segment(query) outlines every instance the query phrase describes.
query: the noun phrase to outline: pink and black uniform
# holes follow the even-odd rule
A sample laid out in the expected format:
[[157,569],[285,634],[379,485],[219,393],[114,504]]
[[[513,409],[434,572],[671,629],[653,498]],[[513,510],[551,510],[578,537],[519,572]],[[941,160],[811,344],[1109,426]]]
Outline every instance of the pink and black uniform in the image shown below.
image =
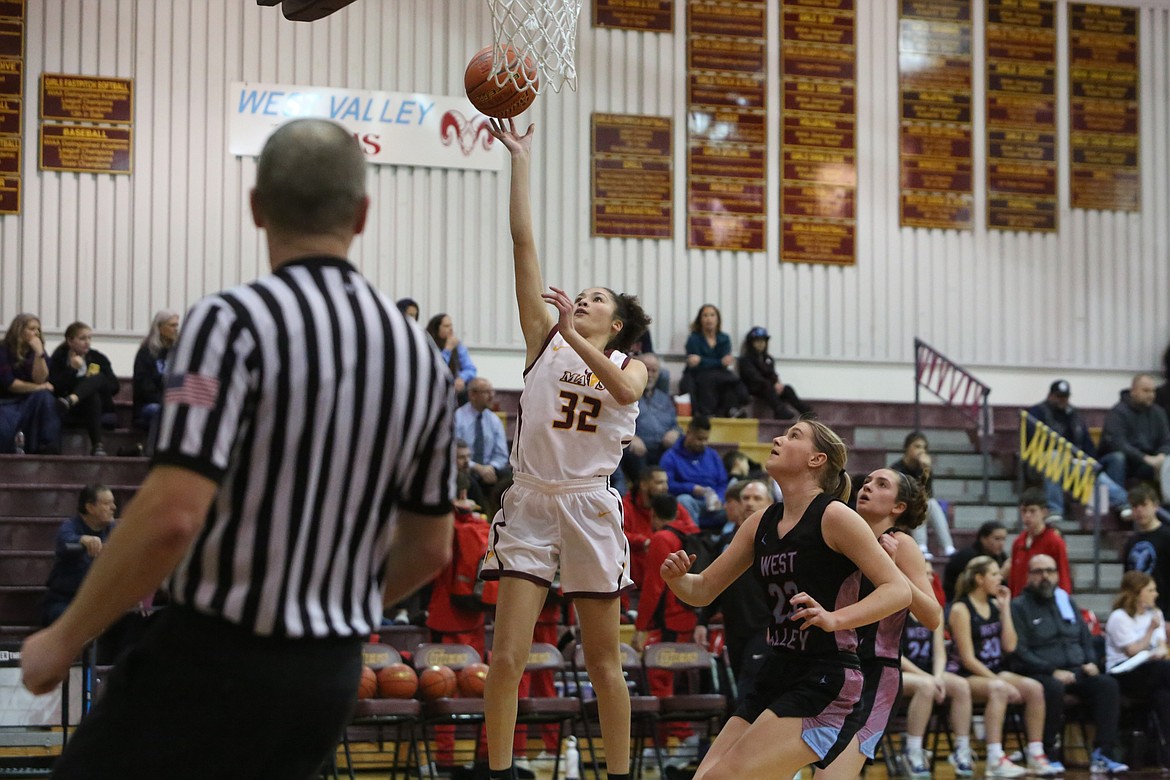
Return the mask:
[[[904,608],[858,630],[858,654],[864,679],[862,702],[865,720],[857,735],[861,752],[868,758],[874,758],[876,748],[888,724],[901,690],[902,680],[900,666],[902,636],[910,609]],[[863,577],[860,596],[863,598],[874,590],[873,584]],[[882,535],[897,533],[901,529],[889,528]]]
[[835,759],[857,733],[863,721],[858,707],[864,685],[858,657],[856,631],[826,632],[819,628],[801,629],[801,621],[791,617],[799,608],[788,601],[799,592],[807,593],[826,609],[837,610],[858,601],[861,575],[854,563],[846,556],[829,548],[821,531],[825,510],[835,499],[825,494],[817,495],[795,526],[780,538],[776,532],[784,514],[784,503],[776,503],[764,511],[757,529],[753,569],[766,589],[771,616],[766,636],[771,652],[760,672],[757,685],[734,714],[752,723],[766,709],[781,717],[802,718],[802,739],[821,758],[815,765],[824,768]]
[[933,646],[934,632],[910,615],[907,620],[903,633],[902,644],[902,653],[905,658],[919,668],[929,673],[933,671]]
[[[955,602],[965,604],[970,615],[971,635],[976,656],[990,671],[997,673],[1003,670],[1002,625],[999,609],[994,600],[987,600],[990,610],[988,618],[983,618],[977,611],[967,595]],[[969,677],[974,674],[962,664],[956,647],[952,645],[948,659],[947,670],[964,677]]]

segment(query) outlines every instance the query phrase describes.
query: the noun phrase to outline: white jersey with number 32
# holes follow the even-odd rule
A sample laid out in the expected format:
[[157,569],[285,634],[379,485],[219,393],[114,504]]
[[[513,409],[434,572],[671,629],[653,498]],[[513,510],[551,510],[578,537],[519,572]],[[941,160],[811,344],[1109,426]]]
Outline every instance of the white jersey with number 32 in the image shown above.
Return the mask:
[[[558,328],[554,326],[542,350],[525,374],[515,439],[510,461],[514,470],[548,481],[610,476],[617,469],[624,445],[634,436],[638,404],[619,405],[582,359],[565,341]],[[606,356],[620,369],[631,359],[622,352],[610,351]]]

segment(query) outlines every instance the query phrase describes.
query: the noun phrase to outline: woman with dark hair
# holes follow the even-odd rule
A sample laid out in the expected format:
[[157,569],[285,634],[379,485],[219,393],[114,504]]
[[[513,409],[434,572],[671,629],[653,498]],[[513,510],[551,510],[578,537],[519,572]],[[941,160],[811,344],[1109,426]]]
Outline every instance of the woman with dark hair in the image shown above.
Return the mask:
[[765,328],[756,326],[745,335],[738,361],[739,376],[751,395],[766,404],[772,411],[774,418],[783,420],[813,413],[813,409],[801,400],[792,386],[781,381],[775,368],[775,361],[768,351],[769,334]]
[[477,376],[477,368],[471,359],[467,348],[455,334],[451,317],[443,312],[433,316],[428,322],[425,329],[439,349],[455,380],[455,390],[461,404],[466,400],[468,383]]
[[[932,462],[927,439],[920,431],[913,431],[904,438],[903,457],[891,464],[890,468],[915,478],[923,484],[928,498],[928,518],[944,554],[949,556],[956,553],[945,512],[932,494]],[[922,524],[915,532],[915,538],[924,554],[930,559],[926,525]]]
[[154,316],[149,332],[143,340],[135,357],[133,375],[133,421],[136,428],[145,431],[149,430],[160,410],[163,399],[166,362],[170,350],[177,342],[180,318],[178,313],[168,310],[160,310]]
[[23,437],[22,449],[39,455],[60,452],[60,418],[53,396],[53,386],[49,379],[49,367],[41,332],[40,320],[34,314],[22,313],[13,319],[0,346],[0,453],[14,453],[17,449],[17,435]]
[[[1051,775],[1063,770],[1053,766],[1044,753],[1042,740],[1045,715],[1044,690],[1037,680],[1007,671],[1007,657],[1016,650],[1018,638],[1012,619],[1010,590],[1002,584],[1002,575],[998,565],[990,556],[979,556],[969,562],[956,587],[956,601],[951,607],[948,622],[953,641],[950,665],[958,675],[967,678],[974,701],[986,702],[984,718],[987,750],[985,777],[1019,777],[1025,774]],[[1027,768],[1019,766],[1008,759],[1003,750],[1002,731],[1007,704],[1023,702],[1025,713],[1025,730],[1028,742],[1025,752]]]
[[113,399],[119,389],[119,382],[107,357],[91,347],[92,331],[84,322],[74,322],[65,330],[65,339],[55,350],[50,359],[50,377],[62,411],[64,425],[85,428],[90,440],[90,454],[100,456],[106,455],[102,440],[103,415],[115,413]]
[[412,319],[417,322],[420,316],[420,308],[417,302],[413,298],[407,297],[396,300],[396,308],[405,316]]
[[[1122,692],[1127,695],[1150,703],[1158,715],[1162,744],[1170,744],[1170,666],[1164,617],[1157,605],[1158,591],[1154,579],[1141,571],[1131,570],[1124,574],[1118,595],[1105,625],[1106,647],[1106,667],[1116,679]],[[1139,659],[1139,654],[1144,654],[1145,660]]]
[[618,467],[624,444],[634,436],[638,405],[649,377],[645,364],[625,354],[650,324],[636,297],[593,286],[570,298],[561,288],[545,287],[536,248],[531,207],[531,150],[534,126],[520,136],[513,120],[491,120],[490,131],[511,155],[510,217],[517,303],[526,349],[526,367],[520,403],[523,425],[518,427],[511,454],[514,484],[505,492],[491,528],[490,544],[480,576],[487,580],[500,580],[491,667],[484,691],[490,777],[495,780],[514,777],[512,758],[517,706],[516,691],[528,659],[535,624],[557,573],[565,597],[575,599],[587,672],[595,690],[610,779],[629,780],[630,706],[620,649],[620,593],[631,587],[629,545],[622,528],[622,498],[607,481]]
[[[861,714],[863,724],[850,746],[823,772],[823,780],[852,780],[857,777],[867,758],[873,760],[876,748],[886,730],[901,688],[901,638],[909,613],[931,630],[941,625],[942,609],[934,594],[924,557],[910,533],[926,520],[926,498],[922,485],[913,478],[890,469],[878,469],[868,475],[858,493],[856,510],[891,557],[910,587],[911,605],[858,629],[858,655],[864,682],[861,698]],[[873,590],[873,584],[863,578],[859,594],[863,597]]]
[[745,407],[750,397],[742,381],[732,370],[736,361],[732,354],[730,337],[721,330],[721,313],[713,304],[703,304],[691,326],[691,333],[686,342],[686,363],[680,389],[691,394],[693,414],[720,417],[744,417],[747,413]]
[[[765,469],[779,484],[785,499],[747,518],[724,552],[699,574],[687,573],[695,559],[682,551],[671,553],[660,568],[664,581],[680,599],[694,606],[705,606],[749,568],[756,572],[768,596],[771,618],[766,633],[769,650],[753,689],[721,730],[700,765],[695,777],[788,777],[810,763],[823,770],[847,750],[857,750],[857,736],[864,723],[862,700],[864,683],[858,655],[859,630],[911,605],[911,589],[864,519],[842,502],[851,494],[851,479],[846,471],[847,449],[837,434],[817,420],[801,420],[775,441]],[[874,584],[871,593],[860,595],[862,576]]]

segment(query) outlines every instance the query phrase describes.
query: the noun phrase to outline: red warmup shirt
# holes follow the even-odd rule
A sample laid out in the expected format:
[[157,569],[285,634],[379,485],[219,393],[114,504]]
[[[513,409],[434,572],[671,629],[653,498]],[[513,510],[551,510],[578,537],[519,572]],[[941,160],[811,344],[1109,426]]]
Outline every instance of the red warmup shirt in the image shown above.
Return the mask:
[[[693,608],[678,600],[666,586],[659,569],[668,554],[682,549],[682,543],[678,535],[669,530],[664,529],[653,534],[645,560],[645,576],[635,625],[637,630],[642,631],[664,628],[684,635],[692,632],[697,624],[697,614]],[[680,510],[679,516],[667,526],[685,534],[697,533],[699,529],[689,517]],[[661,601],[664,606],[663,625],[655,621],[655,613]]]
[[1066,543],[1056,529],[1047,527],[1028,544],[1028,535],[1026,531],[1020,534],[1012,545],[1008,586],[1013,596],[1021,595],[1027,584],[1029,562],[1034,556],[1043,554],[1052,557],[1056,562],[1059,580],[1058,585],[1068,593],[1072,594],[1072,585]]
[[[631,577],[639,590],[644,587],[645,570],[647,550],[645,543],[654,535],[651,519],[651,512],[649,508],[643,509],[638,505],[634,494],[630,492],[623,497],[623,531],[630,545],[631,559]],[[686,509],[679,505],[677,519],[693,523]]]
[[[451,594],[456,574],[457,555],[453,558],[432,582],[431,598],[428,607],[427,627],[435,631],[446,633],[462,633],[484,628],[485,616],[483,609],[464,609],[452,603]],[[471,513],[463,512],[455,512],[455,526],[468,523],[485,523],[485,520]],[[486,542],[478,554],[481,558],[486,552]],[[461,536],[467,540],[471,534]],[[473,551],[467,551],[470,556]]]

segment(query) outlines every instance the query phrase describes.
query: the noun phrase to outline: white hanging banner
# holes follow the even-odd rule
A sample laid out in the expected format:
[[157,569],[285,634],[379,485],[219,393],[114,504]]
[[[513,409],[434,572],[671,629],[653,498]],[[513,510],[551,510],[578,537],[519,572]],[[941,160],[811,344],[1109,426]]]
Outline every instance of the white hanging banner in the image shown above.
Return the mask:
[[271,84],[232,82],[229,96],[229,151],[236,156],[258,156],[266,140],[275,128],[293,119],[311,117],[335,120],[354,133],[370,163],[482,170],[502,170],[508,155],[488,132],[488,118],[476,111],[466,97],[459,97]]

